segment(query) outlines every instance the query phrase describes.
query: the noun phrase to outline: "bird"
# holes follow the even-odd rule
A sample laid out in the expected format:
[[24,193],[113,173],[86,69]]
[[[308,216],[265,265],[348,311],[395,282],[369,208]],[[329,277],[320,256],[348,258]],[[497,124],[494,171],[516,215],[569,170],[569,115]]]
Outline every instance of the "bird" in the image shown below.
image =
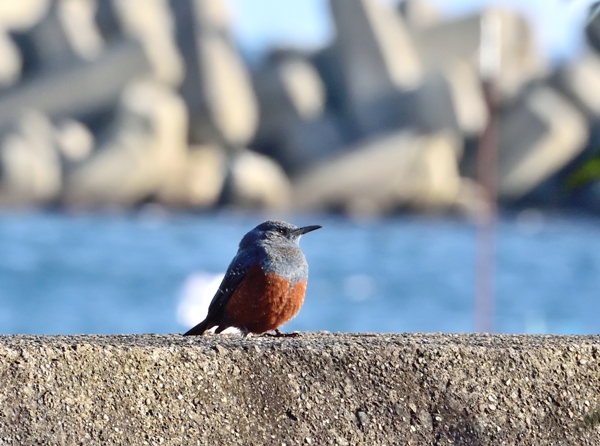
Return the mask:
[[219,333],[230,327],[238,328],[245,338],[249,333],[258,334],[274,331],[276,336],[287,336],[279,331],[279,327],[288,322],[299,313],[304,300],[308,277],[308,264],[299,246],[299,240],[302,235],[323,227],[319,225],[299,227],[283,221],[269,220],[260,224],[246,234],[240,242],[237,253],[231,262],[221,283],[209,306],[208,313],[205,319],[185,333],[184,336],[201,335],[211,328],[216,327],[215,333]]

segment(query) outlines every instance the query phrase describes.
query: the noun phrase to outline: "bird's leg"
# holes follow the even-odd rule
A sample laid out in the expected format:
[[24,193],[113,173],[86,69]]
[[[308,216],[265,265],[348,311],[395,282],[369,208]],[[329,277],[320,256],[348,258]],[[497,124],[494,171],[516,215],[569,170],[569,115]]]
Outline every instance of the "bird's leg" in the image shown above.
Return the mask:
[[267,333],[269,332],[264,333],[264,335],[274,337],[297,337],[301,334],[297,332],[283,333],[277,328],[273,330],[276,334]]

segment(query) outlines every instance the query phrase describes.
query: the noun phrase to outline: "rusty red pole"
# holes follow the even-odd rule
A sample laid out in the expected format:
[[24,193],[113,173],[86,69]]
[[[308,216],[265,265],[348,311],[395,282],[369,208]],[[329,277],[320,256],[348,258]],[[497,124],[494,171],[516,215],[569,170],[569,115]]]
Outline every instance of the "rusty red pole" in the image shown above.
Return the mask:
[[478,180],[483,190],[485,202],[477,226],[475,281],[474,325],[475,332],[486,332],[490,333],[494,331],[495,282],[495,249],[498,188],[497,184],[498,146],[498,116],[496,82],[500,72],[500,52],[501,26],[500,17],[492,11],[483,15],[481,25],[480,70],[482,82],[482,87],[488,113],[488,122],[480,138],[478,154]]
[[478,157],[478,178],[483,190],[485,203],[482,211],[479,216],[477,231],[476,252],[475,288],[475,331],[492,333],[494,329],[495,271],[495,248],[497,205],[497,155],[498,123],[494,85],[485,81],[483,87],[489,114],[488,123],[480,139]]

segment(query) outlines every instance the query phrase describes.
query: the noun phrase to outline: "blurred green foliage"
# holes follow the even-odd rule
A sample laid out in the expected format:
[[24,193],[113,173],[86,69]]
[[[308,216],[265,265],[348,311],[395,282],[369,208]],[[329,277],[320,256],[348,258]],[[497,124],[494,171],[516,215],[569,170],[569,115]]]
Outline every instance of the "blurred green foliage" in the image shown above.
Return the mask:
[[590,183],[600,180],[600,155],[597,156],[586,161],[570,175],[567,179],[566,185],[568,190],[572,191],[587,185]]

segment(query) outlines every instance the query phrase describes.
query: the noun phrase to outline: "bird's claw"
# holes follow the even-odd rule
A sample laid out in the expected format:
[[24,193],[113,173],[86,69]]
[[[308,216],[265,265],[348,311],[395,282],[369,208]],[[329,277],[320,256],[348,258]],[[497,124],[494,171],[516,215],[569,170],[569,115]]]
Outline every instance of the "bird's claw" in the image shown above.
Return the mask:
[[276,333],[264,333],[265,336],[276,337],[299,337],[301,334],[298,332],[283,333],[278,329],[274,329],[276,330],[272,330]]

